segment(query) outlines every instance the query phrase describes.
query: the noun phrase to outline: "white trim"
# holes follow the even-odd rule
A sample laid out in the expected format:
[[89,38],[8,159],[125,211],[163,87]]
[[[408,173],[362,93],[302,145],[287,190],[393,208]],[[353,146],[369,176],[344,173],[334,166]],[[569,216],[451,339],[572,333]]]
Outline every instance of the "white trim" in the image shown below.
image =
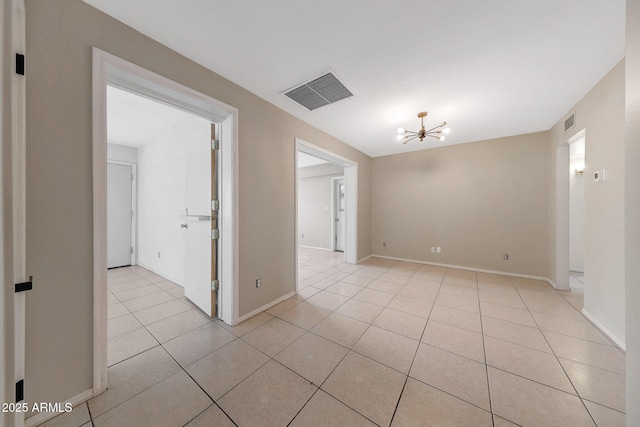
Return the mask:
[[130,262],[132,266],[137,264],[137,254],[138,250],[137,231],[138,216],[137,201],[137,164],[135,163],[123,161],[107,159],[107,164],[111,164],[127,166],[131,167],[133,179],[131,183],[132,187],[132,198],[131,202],[133,211],[131,229],[131,243],[132,250],[130,258]]
[[290,298],[295,296],[298,292],[292,291],[277,299],[254,310],[238,318],[238,324],[253,317],[261,313]]
[[[27,176],[26,153],[26,75],[20,76],[15,73],[15,53],[20,53],[26,55],[26,17],[24,0],[15,0],[10,2],[11,18],[11,42],[12,68],[6,72],[11,73],[11,149],[11,178],[12,192],[11,199],[12,211],[13,243],[12,247],[13,263],[13,284],[25,281],[29,277],[26,268],[26,202],[27,198],[26,183]],[[26,374],[26,292],[14,294],[14,317],[13,321],[14,353],[14,372],[6,376],[17,382],[25,378]],[[16,415],[13,420],[15,426],[24,426],[24,416]]]
[[312,246],[302,245],[298,245],[299,248],[305,248],[310,249],[321,250],[326,251],[333,252],[333,250],[329,248],[325,248]]
[[581,312],[589,321],[620,348],[622,350],[626,352],[626,343],[614,334],[593,316],[584,308],[583,308]]
[[374,257],[392,260],[416,263],[421,264],[428,265],[472,271],[491,274],[505,275],[507,276],[525,278],[544,281],[548,282],[552,286],[557,289],[554,285],[555,285],[551,280],[545,277],[507,272],[463,266],[449,264],[437,263],[411,259],[386,256],[373,254],[366,258],[365,260],[369,258]]
[[365,257],[359,260],[358,260],[357,264],[359,264],[375,256],[373,255],[369,255]]
[[238,208],[237,192],[238,188],[238,110],[217,100],[115,56],[94,47],[93,52],[93,195],[94,289],[94,391],[96,395],[107,389],[107,297],[106,250],[106,193],[107,135],[106,88],[108,84],[182,109],[211,121],[220,123],[220,190],[221,208],[219,213],[221,234],[220,247],[220,280],[222,285],[219,296],[220,303],[218,317],[226,323],[232,325],[237,323],[238,303]]
[[[65,413],[53,412],[42,412],[26,419],[26,427],[32,427],[36,426]],[[71,403],[74,408],[90,399],[94,396],[94,389],[89,389],[67,400],[62,403]]]
[[331,177],[331,249],[336,252],[336,233],[335,220],[337,215],[336,197],[336,181],[342,180],[344,184],[344,175],[339,176]]

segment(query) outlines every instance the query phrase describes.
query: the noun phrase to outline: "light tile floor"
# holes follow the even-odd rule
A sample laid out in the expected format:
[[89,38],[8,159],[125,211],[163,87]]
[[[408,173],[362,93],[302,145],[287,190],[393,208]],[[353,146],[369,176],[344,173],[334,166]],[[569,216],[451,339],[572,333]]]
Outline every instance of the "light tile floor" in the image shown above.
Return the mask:
[[541,281],[374,258],[356,266],[343,263],[341,254],[301,248],[299,254],[299,295],[233,328],[205,316],[184,297],[182,288],[142,268],[134,267],[109,271],[109,391],[50,421],[45,426],[324,426],[413,426],[436,425],[459,426],[624,426],[625,355],[581,315],[582,294],[557,291]]

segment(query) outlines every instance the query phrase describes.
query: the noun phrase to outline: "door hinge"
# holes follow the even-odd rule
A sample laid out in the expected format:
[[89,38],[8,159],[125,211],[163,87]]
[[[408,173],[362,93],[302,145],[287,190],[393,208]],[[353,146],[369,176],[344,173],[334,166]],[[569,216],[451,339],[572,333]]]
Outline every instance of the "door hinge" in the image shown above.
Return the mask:
[[212,229],[211,232],[211,238],[214,240],[218,240],[219,238],[219,229]]
[[15,291],[16,293],[21,292],[32,290],[33,286],[32,279],[33,281],[33,276],[30,276],[28,281],[20,283],[16,283],[15,286]]
[[22,54],[16,53],[16,74],[21,75],[25,75],[25,56]]
[[24,400],[24,380],[19,380],[15,385],[15,389],[16,403]]
[[211,210],[214,211],[218,211],[220,206],[219,200],[212,200],[211,203]]
[[219,285],[219,280],[212,280],[211,285],[211,289],[212,291],[216,291],[219,290],[220,284]]
[[219,140],[215,139],[212,139],[211,142],[211,146],[212,150],[219,150]]

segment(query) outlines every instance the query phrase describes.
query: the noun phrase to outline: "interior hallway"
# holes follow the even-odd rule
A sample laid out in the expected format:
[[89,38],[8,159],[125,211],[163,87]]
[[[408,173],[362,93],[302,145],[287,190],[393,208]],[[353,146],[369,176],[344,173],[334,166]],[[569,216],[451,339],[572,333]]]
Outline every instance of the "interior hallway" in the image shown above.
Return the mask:
[[425,425],[448,420],[458,426],[501,426],[524,425],[565,426],[624,426],[625,355],[581,315],[582,295],[557,291],[540,281],[374,258],[355,266],[343,262],[341,253],[299,248],[299,295],[233,328],[205,317],[183,297],[181,288],[140,267],[109,270],[109,391],[48,422],[44,426],[218,426]]

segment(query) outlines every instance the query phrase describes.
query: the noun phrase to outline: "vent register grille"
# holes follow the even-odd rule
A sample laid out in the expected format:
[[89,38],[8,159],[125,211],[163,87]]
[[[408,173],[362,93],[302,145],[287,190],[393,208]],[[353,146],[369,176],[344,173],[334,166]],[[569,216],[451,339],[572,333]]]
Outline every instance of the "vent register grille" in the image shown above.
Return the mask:
[[564,122],[564,131],[566,132],[575,126],[575,113],[572,113]]
[[348,90],[331,72],[329,72],[309,82],[305,83],[285,92],[284,95],[311,111],[319,108],[353,96],[353,93]]

